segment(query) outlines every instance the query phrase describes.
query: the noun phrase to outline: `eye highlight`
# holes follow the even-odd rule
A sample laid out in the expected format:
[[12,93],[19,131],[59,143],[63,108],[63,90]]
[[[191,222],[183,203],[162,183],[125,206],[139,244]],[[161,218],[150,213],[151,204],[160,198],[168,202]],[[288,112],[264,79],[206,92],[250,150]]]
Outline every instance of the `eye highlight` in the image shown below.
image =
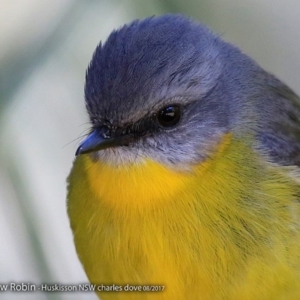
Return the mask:
[[170,106],[165,107],[158,112],[157,116],[157,120],[160,125],[164,127],[170,127],[174,126],[179,122],[181,115],[180,107],[177,105],[168,105]]

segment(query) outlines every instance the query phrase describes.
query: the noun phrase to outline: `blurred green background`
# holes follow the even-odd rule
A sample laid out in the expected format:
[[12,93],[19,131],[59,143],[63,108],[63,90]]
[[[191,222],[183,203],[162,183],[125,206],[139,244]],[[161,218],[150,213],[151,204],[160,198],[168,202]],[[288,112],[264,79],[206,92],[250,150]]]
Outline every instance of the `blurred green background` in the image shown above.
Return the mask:
[[[85,113],[83,92],[85,71],[94,50],[100,40],[104,41],[112,30],[133,19],[170,12],[180,12],[202,21],[229,41],[237,45],[269,71],[275,74],[299,94],[300,90],[299,78],[300,64],[300,0],[294,0],[172,0],[158,1],[118,0],[87,1],[65,0],[42,1],[38,0],[0,0],[0,185],[0,283],[16,282],[77,284],[88,282],[75,253],[66,212],[66,180],[79,142],[78,137],[88,129],[87,118]],[[93,293],[7,293],[0,293],[0,299],[97,299]]]

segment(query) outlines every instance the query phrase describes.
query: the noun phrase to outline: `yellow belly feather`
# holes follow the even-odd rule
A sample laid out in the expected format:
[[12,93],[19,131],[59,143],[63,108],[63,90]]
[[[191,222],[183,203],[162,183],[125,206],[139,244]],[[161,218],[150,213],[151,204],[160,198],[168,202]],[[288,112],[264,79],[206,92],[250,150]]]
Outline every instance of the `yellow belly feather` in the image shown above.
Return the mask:
[[165,285],[165,290],[161,292],[146,293],[140,292],[109,292],[100,294],[102,299],[166,299],[245,300],[256,299],[267,300],[282,299],[295,300],[300,299],[300,229],[299,186],[287,176],[284,168],[263,164],[258,155],[242,142],[232,139],[231,135],[226,135],[216,153],[209,159],[189,172],[181,172],[168,169],[152,161],[145,161],[140,164],[116,168],[93,160],[87,155],[77,157],[69,178],[68,212],[70,216],[76,248],[90,281],[97,284],[136,285]]

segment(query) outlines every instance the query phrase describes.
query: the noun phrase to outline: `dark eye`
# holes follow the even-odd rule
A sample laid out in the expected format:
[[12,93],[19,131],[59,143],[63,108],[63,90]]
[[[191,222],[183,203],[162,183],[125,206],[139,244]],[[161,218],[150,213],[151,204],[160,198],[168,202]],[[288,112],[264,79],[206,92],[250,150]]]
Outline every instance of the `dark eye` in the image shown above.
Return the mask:
[[175,105],[172,105],[168,106],[159,111],[157,115],[157,119],[160,125],[164,127],[171,127],[175,125],[179,122],[180,118],[180,110],[179,106]]

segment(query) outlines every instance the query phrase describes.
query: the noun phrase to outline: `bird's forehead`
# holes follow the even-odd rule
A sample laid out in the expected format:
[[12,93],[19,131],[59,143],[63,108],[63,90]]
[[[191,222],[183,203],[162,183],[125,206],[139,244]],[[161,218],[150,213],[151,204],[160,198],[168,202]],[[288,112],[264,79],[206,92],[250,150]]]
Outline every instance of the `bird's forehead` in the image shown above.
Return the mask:
[[146,19],[142,21],[136,21],[112,33],[104,45],[99,45],[96,50],[87,72],[85,93],[87,105],[90,115],[96,116],[108,119],[126,120],[126,115],[134,118],[134,114],[141,114],[158,105],[162,100],[185,95],[192,91],[200,96],[209,88],[217,72],[217,67],[213,77],[209,70],[216,62],[217,51],[214,47],[215,38],[206,27],[192,22],[183,16],[169,16]]

